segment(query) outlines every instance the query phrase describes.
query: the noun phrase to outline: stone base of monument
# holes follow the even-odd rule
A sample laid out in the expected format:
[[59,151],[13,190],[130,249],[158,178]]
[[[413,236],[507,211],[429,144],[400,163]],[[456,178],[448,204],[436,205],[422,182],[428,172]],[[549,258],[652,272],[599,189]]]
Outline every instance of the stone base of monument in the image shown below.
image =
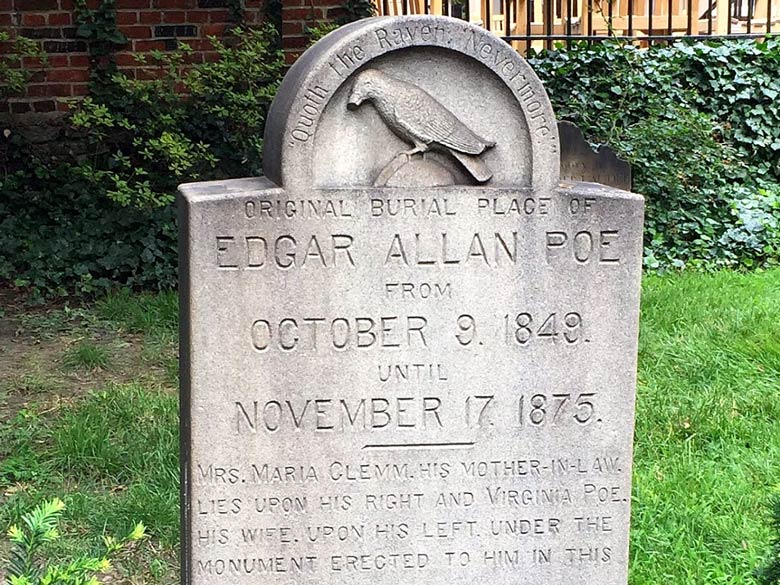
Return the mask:
[[[182,497],[183,582],[194,585],[376,584],[626,585],[643,214],[642,196],[595,183],[560,182],[560,145],[556,121],[543,87],[525,61],[500,39],[469,23],[443,17],[372,18],[342,27],[316,44],[290,69],[269,112],[265,140],[264,177],[184,185],[180,188]],[[426,154],[402,154],[422,145],[436,146]]]

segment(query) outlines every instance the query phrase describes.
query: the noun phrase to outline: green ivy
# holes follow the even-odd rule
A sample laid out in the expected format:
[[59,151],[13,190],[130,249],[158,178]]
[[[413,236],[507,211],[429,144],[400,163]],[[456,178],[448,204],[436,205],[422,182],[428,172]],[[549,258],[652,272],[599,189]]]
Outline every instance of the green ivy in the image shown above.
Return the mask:
[[375,16],[377,12],[376,7],[373,0],[346,0],[341,4],[341,8],[344,14],[338,19],[338,24],[345,24],[369,17]]
[[106,195],[118,203],[140,207],[166,206],[172,203],[177,185],[182,182],[261,174],[262,170],[262,139],[266,114],[282,76],[283,62],[280,51],[274,48],[276,40],[274,29],[268,26],[259,29],[234,28],[230,44],[210,37],[220,60],[190,68],[184,65],[192,50],[184,43],[174,52],[152,52],[149,57],[137,57],[141,62],[158,67],[160,76],[158,80],[140,81],[117,72],[93,90],[93,94],[79,103],[73,112],[72,122],[75,127],[86,132],[94,153],[86,163],[90,169],[89,174],[106,185]]
[[90,152],[77,160],[45,161],[33,146],[23,144],[15,133],[3,160],[9,171],[0,177],[0,280],[27,290],[33,299],[70,294],[91,294],[120,284],[137,288],[168,288],[176,285],[176,232],[174,198],[178,183],[261,174],[262,164],[262,138],[266,115],[283,73],[283,60],[272,28],[252,29],[236,27],[229,42],[211,39],[220,57],[216,62],[189,67],[185,65],[190,50],[185,44],[172,53],[154,53],[145,60],[159,68],[160,80],[138,81],[119,73],[105,74],[105,79],[95,84],[92,95],[75,105],[70,121],[88,143]]
[[236,23],[240,23],[243,19],[246,6],[245,5],[245,0],[227,0],[227,7],[229,12],[229,16],[230,20]]
[[273,26],[279,36],[281,35],[282,25],[282,0],[266,0],[265,10],[266,22]]
[[780,131],[780,102],[770,103],[769,97],[780,88],[780,78],[777,74],[780,45],[777,41],[730,41],[686,42],[643,50],[628,44],[612,41],[591,45],[584,43],[534,54],[528,59],[546,86],[559,118],[576,122],[593,144],[609,144],[633,165],[634,190],[646,196],[645,266],[655,270],[690,267],[704,269],[741,266],[746,268],[777,264],[780,257],[777,198],[780,194],[779,151],[771,146]]
[[23,91],[36,69],[21,66],[23,58],[35,58],[40,59],[42,68],[46,66],[46,56],[40,48],[38,42],[19,35],[11,41],[9,32],[0,31],[0,45],[7,45],[8,49],[0,56],[0,99],[6,99]]
[[[91,148],[86,157],[52,163],[12,135],[0,152],[5,173],[0,180],[0,280],[25,288],[36,298],[74,293],[90,293],[120,284],[148,288],[172,287],[176,281],[176,230],[173,203],[177,183],[255,175],[262,173],[262,138],[267,112],[285,69],[275,30],[270,26],[257,30],[238,26],[228,41],[212,40],[220,57],[216,62],[187,66],[191,50],[185,45],[170,53],[156,52],[141,60],[159,69],[159,80],[139,81],[106,68],[93,85],[93,94],[74,108],[71,121]],[[735,267],[752,268],[776,264],[780,255],[780,169],[778,164],[780,120],[779,40],[743,41],[684,43],[642,50],[612,42],[591,46],[580,44],[532,55],[530,62],[545,83],[559,118],[575,121],[593,143],[608,143],[633,164],[636,191],[647,196],[645,264],[650,270]],[[103,18],[95,14],[86,19],[95,24]]]
[[94,9],[89,8],[87,0],[75,0],[75,21],[77,25],[76,36],[87,41],[90,55],[94,65],[105,66],[100,62],[102,58],[112,56],[115,51],[127,44],[127,38],[117,29],[116,14],[116,0],[101,0],[99,5]]
[[94,177],[89,167],[70,163],[51,164],[34,159],[35,153],[23,150],[19,154],[26,157],[27,166],[0,179],[0,279],[15,287],[28,291],[30,300],[39,301],[47,297],[97,293],[114,287],[118,283],[136,288],[161,289],[176,286],[177,229],[175,209],[171,206],[152,209],[126,208],[103,195],[109,187],[103,179]]
[[679,68],[678,81],[695,91],[695,105],[701,111],[707,112],[724,125],[729,139],[750,159],[753,169],[768,178],[776,179],[780,174],[780,36],[759,42],[743,41],[724,43],[716,42],[678,45],[658,50],[659,57],[668,60]]

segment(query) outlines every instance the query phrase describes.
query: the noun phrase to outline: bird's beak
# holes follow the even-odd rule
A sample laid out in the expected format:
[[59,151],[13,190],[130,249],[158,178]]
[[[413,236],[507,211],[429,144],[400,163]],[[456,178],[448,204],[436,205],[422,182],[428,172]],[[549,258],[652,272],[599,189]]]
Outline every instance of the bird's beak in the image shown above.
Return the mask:
[[350,95],[348,101],[347,108],[350,110],[355,110],[362,104],[365,98],[360,91],[353,90]]

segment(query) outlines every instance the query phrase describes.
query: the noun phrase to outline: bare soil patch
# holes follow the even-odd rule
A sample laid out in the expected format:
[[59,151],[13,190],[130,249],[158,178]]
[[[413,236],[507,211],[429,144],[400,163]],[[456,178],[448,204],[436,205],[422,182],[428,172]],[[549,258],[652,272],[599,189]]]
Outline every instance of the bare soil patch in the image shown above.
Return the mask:
[[[35,403],[41,411],[55,410],[85,393],[112,383],[123,383],[135,380],[156,384],[171,385],[166,380],[165,369],[150,361],[144,353],[145,339],[143,335],[126,332],[108,322],[100,321],[87,309],[65,309],[59,306],[27,308],[27,312],[21,312],[19,306],[13,305],[0,318],[0,424],[10,420],[29,405]],[[69,359],[80,346],[86,346],[108,357],[104,368],[78,363],[77,357]]]

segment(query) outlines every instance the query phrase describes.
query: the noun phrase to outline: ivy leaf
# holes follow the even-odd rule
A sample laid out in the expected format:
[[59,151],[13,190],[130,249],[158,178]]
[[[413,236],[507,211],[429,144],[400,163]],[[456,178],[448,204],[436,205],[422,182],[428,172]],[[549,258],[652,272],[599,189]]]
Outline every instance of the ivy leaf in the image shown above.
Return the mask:
[[127,43],[127,39],[125,35],[118,31],[114,31],[109,35],[108,35],[106,40],[114,44],[119,45],[123,45]]
[[780,94],[780,91],[774,89],[769,87],[762,87],[761,89],[763,94],[770,99],[773,100]]
[[76,29],[76,36],[87,39],[93,36],[94,32],[94,26],[90,23],[83,23]]

